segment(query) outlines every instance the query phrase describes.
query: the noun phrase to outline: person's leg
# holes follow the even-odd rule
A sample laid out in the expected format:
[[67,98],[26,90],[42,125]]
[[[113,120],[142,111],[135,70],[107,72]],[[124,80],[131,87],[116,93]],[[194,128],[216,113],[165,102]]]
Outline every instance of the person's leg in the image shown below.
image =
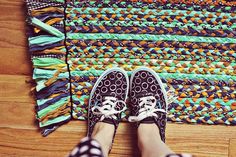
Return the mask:
[[98,141],[101,145],[104,155],[104,156],[108,156],[109,151],[110,151],[115,134],[120,121],[121,121],[121,116],[122,112],[126,110],[126,106],[125,102],[127,98],[128,94],[128,90],[129,82],[127,73],[123,70],[119,68],[112,68],[105,71],[98,79],[94,85],[90,95],[88,111],[88,136]]
[[162,141],[160,136],[159,129],[156,124],[146,124],[142,123],[144,124],[140,124],[137,131],[138,137],[138,145],[141,152],[142,157],[158,157],[165,156],[169,154],[174,154],[174,152]]
[[95,126],[91,137],[99,142],[101,146],[102,150],[103,153],[105,157],[107,157],[110,149],[112,145],[112,141],[114,134],[114,129],[115,131],[114,125],[108,124],[109,123],[98,122]]
[[95,125],[91,138],[87,137],[83,138],[80,142],[71,152],[69,156],[70,157],[88,157],[92,156],[97,157],[108,157],[108,154],[112,144],[112,142],[114,131],[114,126],[110,124],[101,122],[99,122]]
[[95,140],[91,138],[87,137],[86,137],[82,139],[79,144],[74,147],[74,148],[70,153],[68,156],[69,157],[92,157],[90,156],[97,157],[104,157],[101,147],[101,146],[98,141]]
[[168,154],[173,153],[164,142],[165,142],[165,135],[167,107],[167,95],[162,82],[156,72],[148,68],[142,67],[135,70],[132,73],[130,81],[131,86],[130,91],[130,105],[131,115],[129,118],[129,122],[137,122],[138,141],[138,145],[141,151],[142,157],[159,157],[164,156]]
[[[125,104],[128,94],[129,81],[127,73],[123,70],[119,68],[112,68],[105,71],[98,79],[94,85],[91,92],[88,107],[88,131],[87,136],[91,139],[95,140],[100,146],[102,151],[103,156],[107,157],[112,145],[113,140],[118,126],[121,120],[121,116],[122,112],[126,110],[126,104]],[[84,147],[87,148],[89,152],[91,147]],[[72,153],[73,155],[73,150]]]

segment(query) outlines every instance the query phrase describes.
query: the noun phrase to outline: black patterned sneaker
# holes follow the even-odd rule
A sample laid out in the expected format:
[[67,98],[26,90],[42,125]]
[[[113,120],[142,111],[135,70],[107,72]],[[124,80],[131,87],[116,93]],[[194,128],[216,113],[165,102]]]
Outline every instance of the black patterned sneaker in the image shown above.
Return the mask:
[[106,70],[98,79],[93,88],[90,95],[88,113],[88,136],[91,137],[94,127],[98,121],[108,123],[114,125],[115,129],[114,136],[115,136],[116,131],[119,123],[121,121],[121,117],[122,113],[126,110],[126,104],[125,102],[127,98],[128,94],[129,81],[127,73],[123,70],[119,68],[113,68]]
[[130,104],[131,116],[129,117],[129,121],[132,122],[137,122],[137,127],[141,123],[154,123],[158,126],[161,138],[164,143],[165,141],[165,131],[166,123],[167,117],[166,119],[167,107],[167,94],[162,82],[156,72],[151,69],[145,67],[141,67],[133,71],[131,75],[130,84]]

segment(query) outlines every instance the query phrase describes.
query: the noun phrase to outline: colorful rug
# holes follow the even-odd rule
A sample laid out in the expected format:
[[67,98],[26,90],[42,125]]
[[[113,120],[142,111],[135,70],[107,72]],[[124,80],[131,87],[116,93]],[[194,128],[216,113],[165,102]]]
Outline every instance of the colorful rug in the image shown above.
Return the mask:
[[[216,124],[236,125],[236,2],[231,0],[145,0],[141,1],[133,0],[126,1],[114,0],[99,0],[95,1],[81,0],[26,0],[28,15],[28,22],[29,50],[33,64],[33,78],[37,84],[35,88],[37,117],[43,136],[47,135],[61,125],[72,119],[86,119],[89,94],[93,85],[104,70],[116,66],[122,67],[129,72],[138,67],[143,66],[151,67],[159,74],[167,89],[174,89],[177,99],[169,105],[168,120],[174,122]],[[128,113],[124,117],[125,121]]]

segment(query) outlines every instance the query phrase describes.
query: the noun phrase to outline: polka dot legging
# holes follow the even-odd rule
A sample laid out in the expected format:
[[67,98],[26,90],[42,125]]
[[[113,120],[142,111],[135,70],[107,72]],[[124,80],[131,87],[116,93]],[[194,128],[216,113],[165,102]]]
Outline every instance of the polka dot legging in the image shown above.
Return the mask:
[[86,138],[83,138],[80,142],[71,152],[69,156],[70,157],[104,157],[102,151],[100,144],[95,140],[88,137],[84,137]]
[[[84,137],[80,142],[71,152],[68,157],[104,157],[100,144],[95,140],[88,137]],[[188,154],[170,154],[168,155],[164,157],[192,157],[192,155]]]

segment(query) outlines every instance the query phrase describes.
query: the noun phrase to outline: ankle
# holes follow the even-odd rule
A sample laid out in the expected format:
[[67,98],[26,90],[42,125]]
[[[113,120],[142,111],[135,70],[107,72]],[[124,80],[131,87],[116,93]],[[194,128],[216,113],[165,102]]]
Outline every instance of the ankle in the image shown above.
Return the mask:
[[101,122],[98,122],[95,126],[92,134],[92,138],[98,141],[100,144],[102,148],[102,150],[105,156],[107,156],[112,144],[112,142],[114,131],[114,127],[113,125]]
[[163,156],[173,153],[173,151],[162,141],[160,136],[159,129],[155,124],[140,124],[139,128],[138,129],[138,145],[140,150],[143,157],[150,157]]
[[154,123],[153,124],[149,124],[141,123],[139,126],[137,132],[138,130],[138,135],[143,139],[151,139],[155,138],[156,139],[161,140],[161,139],[158,126]]
[[105,138],[101,136],[104,136],[99,133],[95,135],[93,137],[91,137],[99,142],[103,153],[105,157],[108,156],[109,151],[111,147],[112,142],[108,142],[110,141],[103,139]]
[[158,143],[162,142],[159,132],[159,128],[154,124],[140,124],[138,128],[138,145],[140,149],[144,149],[146,150],[150,148],[151,150],[152,148],[152,144]]

